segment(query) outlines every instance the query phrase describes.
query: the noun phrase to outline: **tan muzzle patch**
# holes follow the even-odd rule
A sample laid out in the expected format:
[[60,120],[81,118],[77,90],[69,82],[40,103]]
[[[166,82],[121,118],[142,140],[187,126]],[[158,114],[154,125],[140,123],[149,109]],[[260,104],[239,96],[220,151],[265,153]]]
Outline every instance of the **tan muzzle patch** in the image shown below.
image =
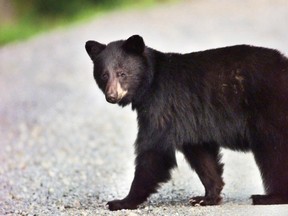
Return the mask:
[[111,103],[115,103],[119,101],[126,95],[128,91],[123,89],[121,85],[117,79],[117,81],[115,80],[116,81],[107,84],[107,88],[105,92],[106,97],[107,101]]
[[120,100],[126,95],[128,91],[123,89],[120,83],[118,81],[116,85],[117,86],[117,90],[118,100]]

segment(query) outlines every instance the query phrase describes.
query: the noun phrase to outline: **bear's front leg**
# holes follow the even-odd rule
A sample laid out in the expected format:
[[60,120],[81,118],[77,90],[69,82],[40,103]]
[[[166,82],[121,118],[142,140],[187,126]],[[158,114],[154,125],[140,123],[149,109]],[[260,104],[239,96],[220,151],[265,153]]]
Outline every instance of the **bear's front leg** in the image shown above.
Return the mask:
[[176,161],[175,154],[174,150],[169,151],[165,150],[146,150],[145,152],[141,152],[137,155],[136,160],[136,168],[133,182],[132,183],[129,194],[124,199],[120,200],[115,200],[108,202],[108,206],[110,210],[133,209],[137,208],[138,205],[144,202],[148,198],[150,194],[155,193],[160,183],[168,181],[170,178],[170,170],[176,166]]

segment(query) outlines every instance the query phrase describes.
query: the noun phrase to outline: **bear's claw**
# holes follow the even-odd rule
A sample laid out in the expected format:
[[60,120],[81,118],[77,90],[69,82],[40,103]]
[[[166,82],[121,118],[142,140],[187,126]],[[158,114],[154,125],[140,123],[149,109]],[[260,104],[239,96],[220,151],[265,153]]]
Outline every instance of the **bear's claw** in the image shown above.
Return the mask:
[[216,197],[208,197],[202,196],[198,196],[196,197],[192,197],[189,201],[192,206],[200,206],[213,205],[217,205],[221,202],[222,198],[220,196]]

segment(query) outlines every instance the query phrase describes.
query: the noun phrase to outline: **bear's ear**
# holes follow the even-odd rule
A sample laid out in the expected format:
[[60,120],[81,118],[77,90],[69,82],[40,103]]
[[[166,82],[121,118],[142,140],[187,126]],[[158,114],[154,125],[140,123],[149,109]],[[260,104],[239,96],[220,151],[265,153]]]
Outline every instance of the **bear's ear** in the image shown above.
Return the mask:
[[141,54],[143,53],[145,48],[145,44],[143,38],[141,36],[137,35],[133,35],[126,40],[123,45],[124,50],[126,50],[128,52],[137,54]]
[[92,59],[96,56],[103,50],[106,48],[106,45],[99,43],[95,41],[87,41],[85,45],[85,48],[87,52],[91,59]]

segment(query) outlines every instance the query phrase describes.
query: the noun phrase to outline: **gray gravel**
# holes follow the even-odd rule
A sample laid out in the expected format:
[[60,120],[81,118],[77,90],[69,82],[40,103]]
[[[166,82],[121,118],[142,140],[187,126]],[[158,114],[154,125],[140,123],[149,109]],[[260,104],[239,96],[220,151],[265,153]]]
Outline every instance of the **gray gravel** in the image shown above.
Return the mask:
[[92,75],[92,64],[84,49],[85,40],[94,39],[106,43],[114,40],[126,38],[136,33],[141,34],[149,46],[164,51],[187,52],[228,45],[244,43],[276,48],[288,55],[288,0],[248,0],[238,1],[194,0],[145,10],[118,12],[103,16],[88,23],[66,29],[51,32],[25,42],[9,45],[0,49],[0,196],[0,215],[158,215],[288,215],[288,205],[274,206],[252,206],[249,196],[254,193],[263,193],[260,175],[251,154],[237,153],[225,150],[223,160],[226,164],[224,175],[226,184],[223,192],[224,200],[222,206],[210,207],[190,207],[188,201],[190,196],[203,194],[204,190],[196,174],[190,170],[182,155],[177,155],[179,167],[173,171],[173,180],[166,184],[142,206],[138,210],[132,211],[125,210],[111,213],[106,209],[105,203],[111,199],[124,197],[128,192],[133,176],[133,143],[137,134],[136,115],[128,108],[122,109],[107,103],[95,84]]

